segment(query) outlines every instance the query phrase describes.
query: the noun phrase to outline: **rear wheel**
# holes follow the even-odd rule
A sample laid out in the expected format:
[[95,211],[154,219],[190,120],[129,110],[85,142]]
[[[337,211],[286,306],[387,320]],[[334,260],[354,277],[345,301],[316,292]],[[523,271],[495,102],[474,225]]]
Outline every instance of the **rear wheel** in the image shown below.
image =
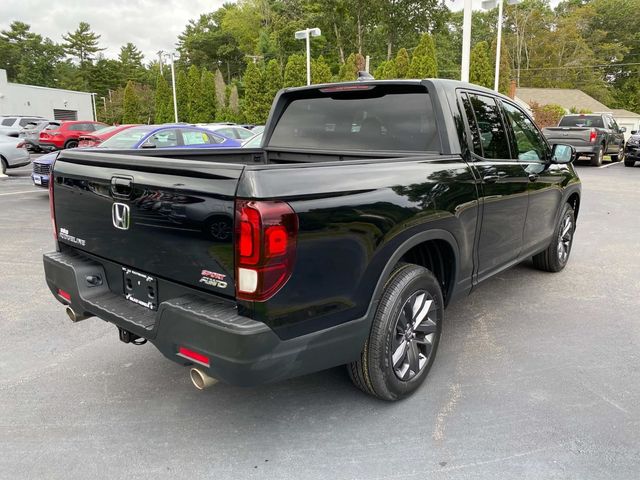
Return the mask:
[[0,170],[3,175],[6,174],[6,171],[8,167],[8,164],[5,158],[1,156],[0,157]]
[[553,239],[547,249],[533,257],[534,266],[539,269],[550,272],[559,272],[565,267],[568,261],[572,246],[573,238],[575,230],[575,215],[574,210],[568,203],[564,205],[560,219],[555,231]]
[[64,148],[67,149],[74,148],[78,147],[78,141],[76,140],[70,140],[65,143]]
[[593,155],[591,158],[591,165],[594,166],[601,166],[603,162],[604,152],[604,145],[601,145]]
[[358,360],[348,365],[348,370],[353,383],[366,393],[388,401],[395,401],[410,395],[423,383],[434,360],[439,341],[444,310],[442,294],[439,283],[430,271],[422,267],[411,264],[402,264],[394,272],[386,285],[374,318],[369,336]]
[[620,145],[622,146],[619,146],[617,154],[615,154],[611,155],[611,161],[614,162],[618,162],[622,160],[624,160],[624,146]]

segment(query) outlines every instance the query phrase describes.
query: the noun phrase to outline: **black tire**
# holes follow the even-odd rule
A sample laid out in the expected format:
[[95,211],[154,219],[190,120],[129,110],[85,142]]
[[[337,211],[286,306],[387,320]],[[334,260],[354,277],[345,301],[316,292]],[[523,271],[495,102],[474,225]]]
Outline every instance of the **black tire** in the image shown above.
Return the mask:
[[77,148],[78,146],[78,141],[76,140],[70,140],[66,142],[64,146],[65,149]]
[[354,384],[364,392],[384,400],[393,401],[409,396],[423,383],[430,369],[435,357],[441,333],[444,308],[443,298],[439,282],[429,270],[413,264],[400,264],[387,281],[371,327],[371,331],[358,360],[348,365],[348,372]]
[[0,171],[2,175],[6,174],[6,171],[8,167],[8,164],[4,157],[0,156]]
[[541,270],[549,272],[558,272],[562,270],[568,262],[571,251],[572,244],[576,226],[574,209],[567,202],[564,206],[552,240],[547,249],[533,257],[533,262],[535,267]]
[[622,160],[624,160],[625,154],[623,145],[622,145],[618,147],[618,152],[617,154],[613,154],[610,156],[611,160],[611,162],[618,162]]
[[598,167],[602,165],[603,161],[604,153],[604,145],[601,145],[594,153],[591,158],[591,165],[594,166]]
[[627,167],[634,167],[636,162],[635,161],[631,159],[625,158],[624,161],[624,165]]

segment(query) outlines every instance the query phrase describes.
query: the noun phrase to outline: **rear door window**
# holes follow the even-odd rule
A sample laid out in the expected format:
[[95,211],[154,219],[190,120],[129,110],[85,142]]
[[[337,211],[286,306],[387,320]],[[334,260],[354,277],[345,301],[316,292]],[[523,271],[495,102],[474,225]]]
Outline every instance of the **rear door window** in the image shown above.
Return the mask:
[[184,145],[189,146],[206,145],[223,143],[225,139],[217,135],[210,133],[198,130],[194,130],[182,129],[181,131]]
[[480,136],[480,142],[482,146],[483,158],[490,159],[507,159],[511,158],[508,141],[500,110],[494,98],[488,96],[475,94],[469,94],[469,98],[474,112]]
[[286,106],[276,125],[269,142],[269,147],[287,147],[291,148],[345,151],[440,151],[441,147],[430,97],[425,88],[419,85],[411,86],[369,86],[363,85],[348,90],[337,87],[301,93],[304,97],[293,98]]
[[13,123],[14,125],[16,119],[14,118],[6,118],[2,120],[2,126],[13,126]]

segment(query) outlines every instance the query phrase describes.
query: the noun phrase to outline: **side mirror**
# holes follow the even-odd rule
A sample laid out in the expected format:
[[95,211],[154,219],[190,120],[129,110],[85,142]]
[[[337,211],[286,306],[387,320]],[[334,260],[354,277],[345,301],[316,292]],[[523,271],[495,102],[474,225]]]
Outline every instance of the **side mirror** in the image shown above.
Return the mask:
[[631,135],[635,135],[637,134],[637,130],[633,130],[629,133],[631,133]]
[[620,127],[620,133],[625,133],[627,131],[626,127],[622,126],[624,127]]
[[552,147],[552,155],[551,159],[552,163],[561,164],[566,164],[570,163],[574,161],[576,157],[576,151],[574,147],[570,145],[560,144],[554,144]]
[[140,148],[145,149],[149,149],[156,148],[156,145],[151,142],[152,141],[146,140],[141,146],[140,144]]

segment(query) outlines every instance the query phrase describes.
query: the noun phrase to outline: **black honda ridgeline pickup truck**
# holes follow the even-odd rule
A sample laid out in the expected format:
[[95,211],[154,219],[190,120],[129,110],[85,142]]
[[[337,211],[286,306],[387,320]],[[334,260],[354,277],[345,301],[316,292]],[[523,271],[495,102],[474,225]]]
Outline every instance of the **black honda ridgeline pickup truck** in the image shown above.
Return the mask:
[[204,388],[219,380],[248,387],[346,364],[355,386],[381,399],[396,400],[413,393],[426,378],[437,351],[446,305],[489,277],[530,257],[540,270],[559,272],[568,262],[580,203],[580,181],[571,163],[576,153],[570,145],[549,145],[526,112],[508,98],[474,85],[448,80],[410,81],[364,81],[281,90],[273,104],[260,149],[210,150],[65,150],[56,158],[50,189],[51,212],[57,241],[57,251],[43,255],[47,284],[74,322],[94,315],[117,326],[121,340],[138,344],[150,341],[169,359],[191,367],[190,374],[195,387]]

